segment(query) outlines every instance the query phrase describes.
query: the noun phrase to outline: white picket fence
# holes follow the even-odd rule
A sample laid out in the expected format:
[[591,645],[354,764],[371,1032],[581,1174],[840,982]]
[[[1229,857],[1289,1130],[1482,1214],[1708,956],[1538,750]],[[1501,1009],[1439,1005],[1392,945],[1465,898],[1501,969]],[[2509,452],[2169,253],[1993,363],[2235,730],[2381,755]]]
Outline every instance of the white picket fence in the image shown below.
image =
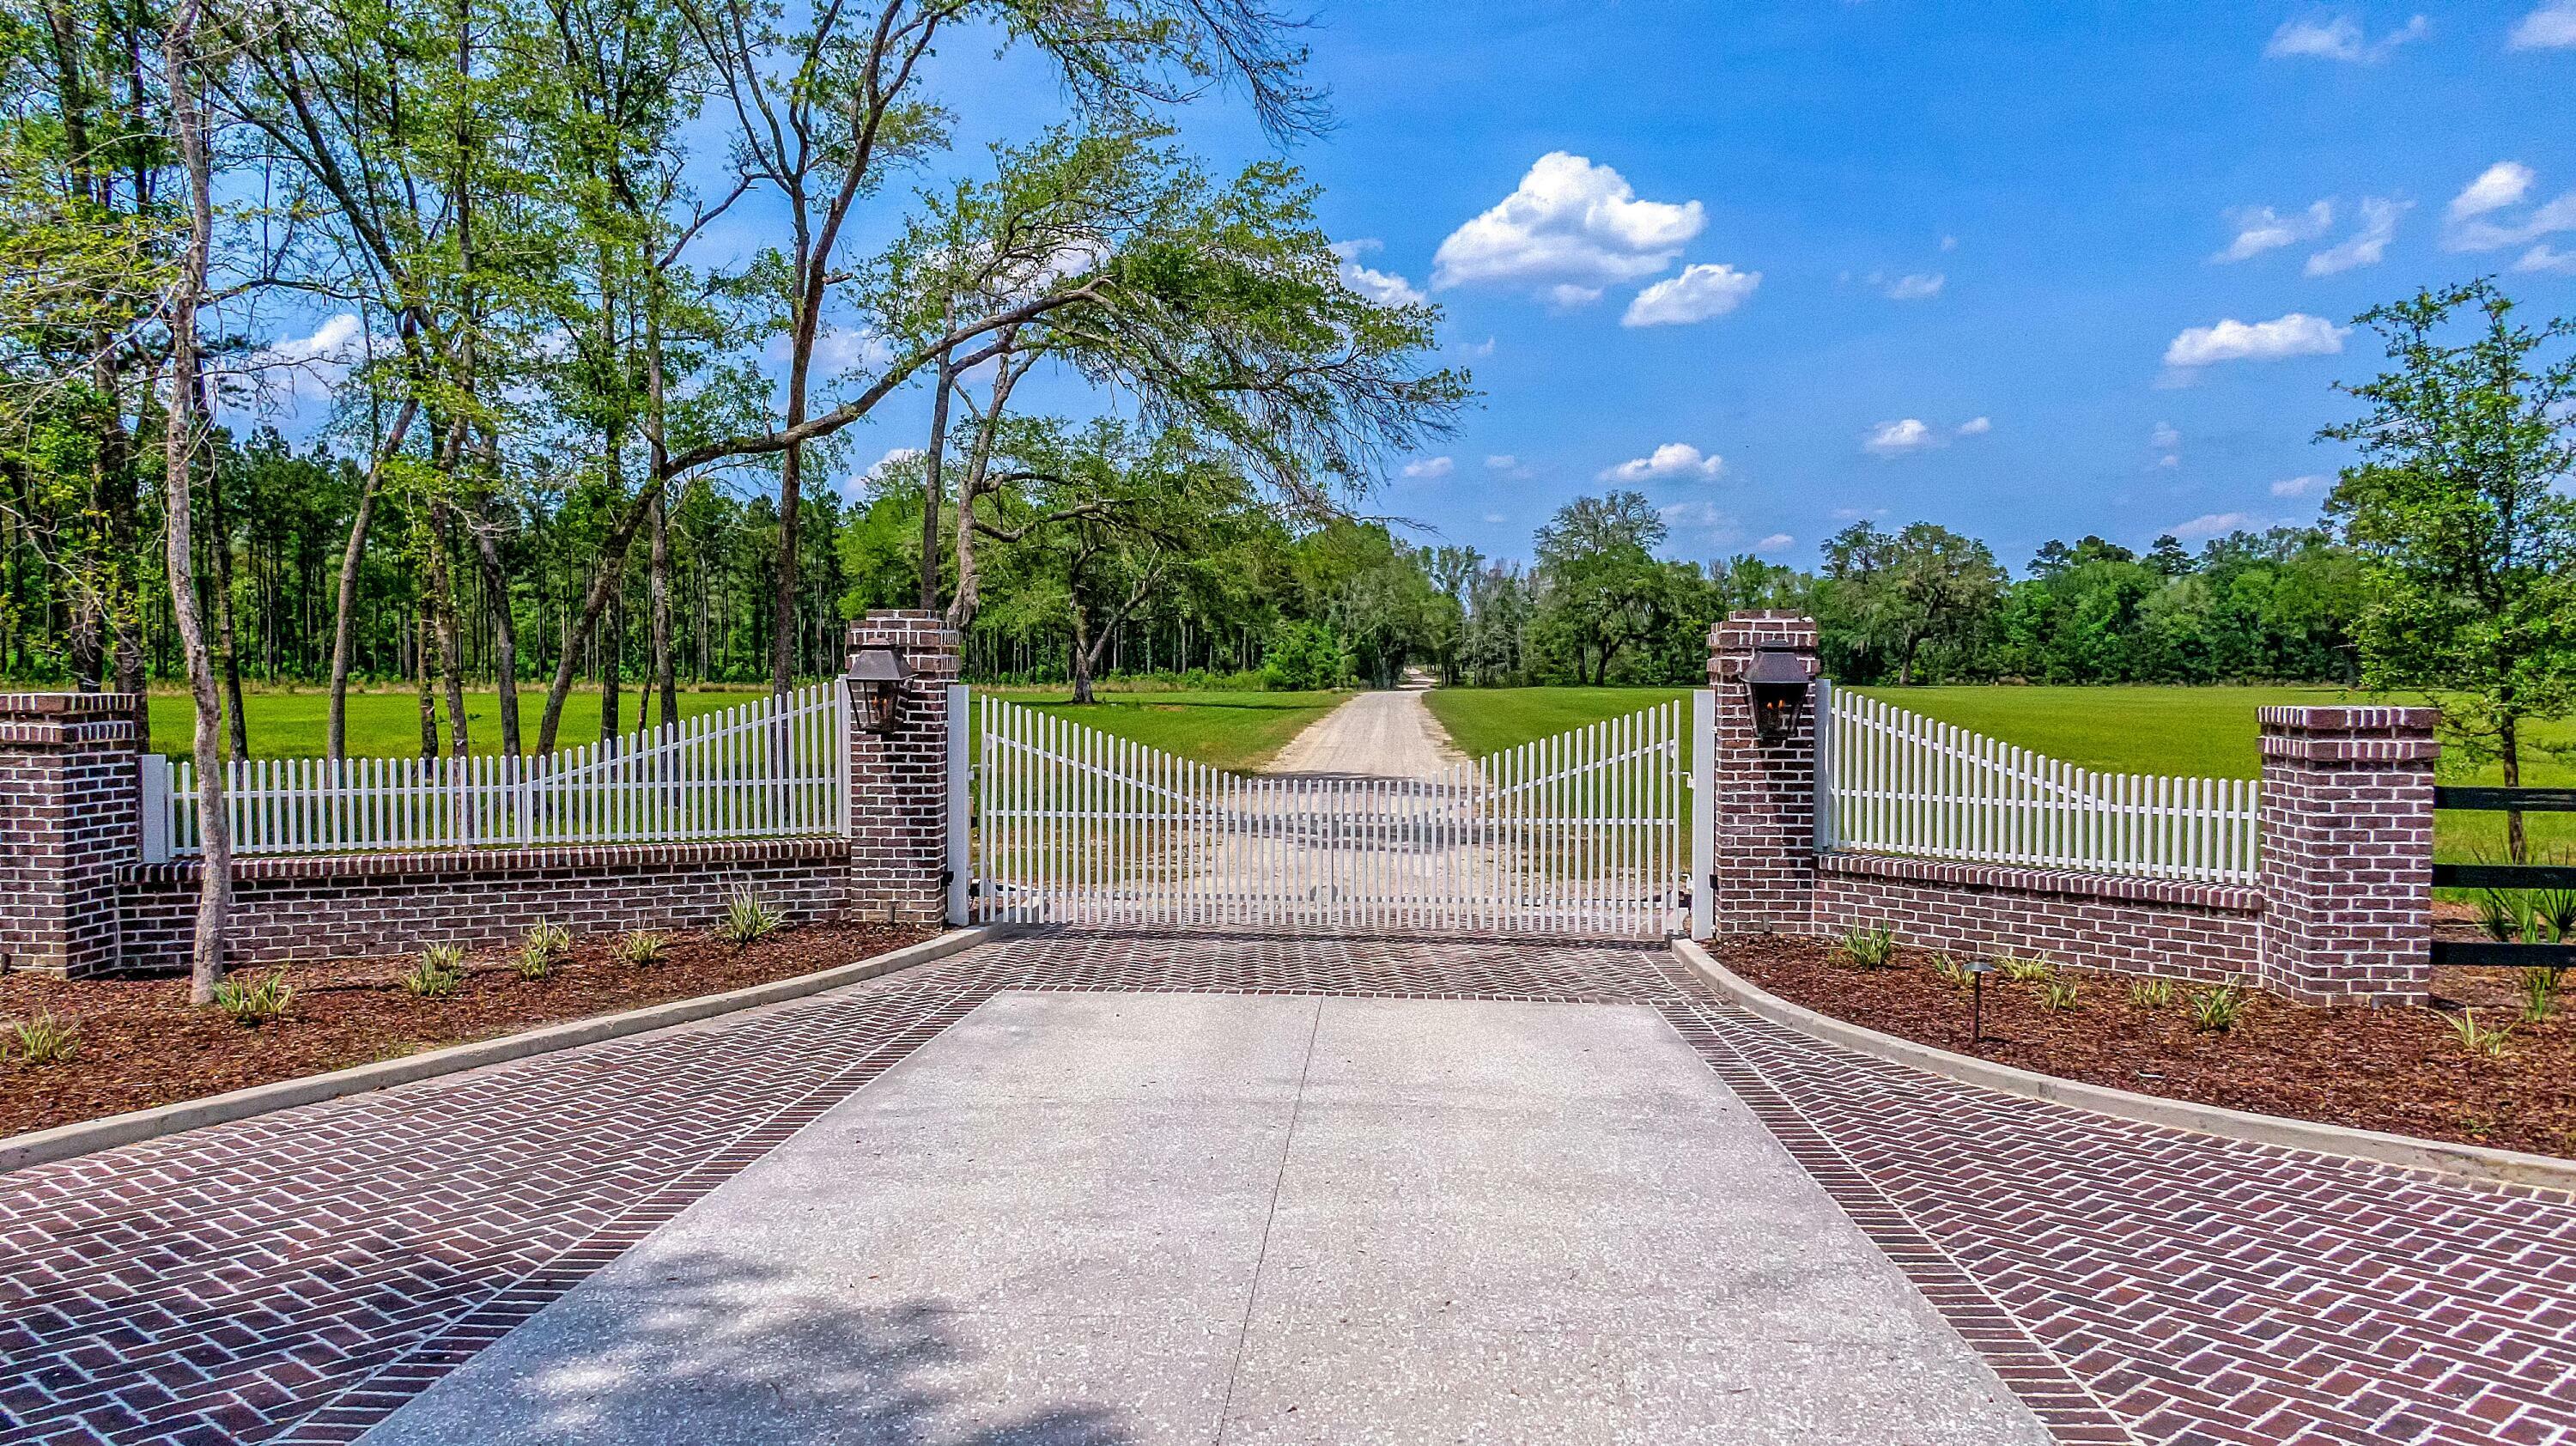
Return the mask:
[[1184,927],[1662,937],[1673,924],[1685,873],[1684,708],[1674,702],[1535,742],[1425,778],[1234,774],[990,696],[977,698],[969,918],[1145,929]]
[[2081,768],[1857,693],[1819,684],[1818,841],[1825,848],[2207,882],[2250,883],[2255,879],[2257,790],[2254,780],[2104,773]]
[[[835,680],[796,690],[781,707],[766,699],[549,755],[392,758],[234,760],[228,764],[227,810],[236,854],[306,854],[671,841],[841,834],[847,829],[848,707],[847,688]],[[199,801],[191,762],[146,754],[143,775],[144,854],[152,862],[200,852]]]

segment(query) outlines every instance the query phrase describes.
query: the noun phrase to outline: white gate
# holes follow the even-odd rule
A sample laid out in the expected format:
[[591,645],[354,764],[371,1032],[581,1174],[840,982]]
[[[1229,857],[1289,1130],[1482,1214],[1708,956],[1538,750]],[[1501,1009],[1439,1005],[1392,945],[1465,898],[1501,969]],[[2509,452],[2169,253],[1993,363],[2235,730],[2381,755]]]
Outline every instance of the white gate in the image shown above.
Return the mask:
[[1664,937],[1680,924],[1690,794],[1683,771],[1689,712],[1679,700],[1553,736],[1424,779],[1230,773],[1027,707],[985,696],[973,700],[975,767],[967,818],[951,817],[968,841],[955,882],[964,919],[1112,927]]

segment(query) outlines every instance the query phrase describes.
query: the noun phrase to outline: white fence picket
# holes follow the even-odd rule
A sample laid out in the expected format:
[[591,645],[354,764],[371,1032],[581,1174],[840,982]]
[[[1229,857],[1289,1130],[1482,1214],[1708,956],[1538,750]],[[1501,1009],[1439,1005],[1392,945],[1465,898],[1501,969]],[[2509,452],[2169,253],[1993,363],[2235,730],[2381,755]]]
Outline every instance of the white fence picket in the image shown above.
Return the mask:
[[1818,844],[1825,848],[2218,883],[2251,883],[2256,875],[2257,786],[2250,780],[2096,773],[1859,694],[1820,687]]
[[[345,760],[336,770],[323,760],[235,760],[228,764],[228,809],[238,855],[303,854],[841,834],[847,827],[848,709],[845,685],[835,679],[792,692],[782,707],[767,699],[548,755]],[[202,839],[192,762],[153,757],[143,771],[147,859],[196,854]]]

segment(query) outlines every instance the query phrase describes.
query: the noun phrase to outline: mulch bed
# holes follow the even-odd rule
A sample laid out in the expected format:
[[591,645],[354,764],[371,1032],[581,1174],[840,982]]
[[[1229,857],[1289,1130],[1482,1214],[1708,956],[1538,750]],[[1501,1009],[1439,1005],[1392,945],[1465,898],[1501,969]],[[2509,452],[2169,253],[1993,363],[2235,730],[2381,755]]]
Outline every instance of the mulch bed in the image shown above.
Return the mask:
[[[580,938],[543,979],[521,978],[509,950],[475,956],[454,995],[416,999],[400,986],[411,958],[283,965],[294,992],[285,1018],[252,1028],[217,1010],[188,1004],[186,979],[167,977],[70,981],[29,974],[0,975],[0,1048],[15,1045],[8,1024],[46,1011],[79,1027],[78,1047],[72,1058],[47,1064],[0,1063],[0,1136],[140,1109],[562,1022],[793,977],[879,954],[931,937],[936,929],[878,924],[833,924],[788,929],[741,950],[706,935],[674,934],[665,961],[642,969],[614,959],[615,936]],[[246,981],[264,979],[275,966],[252,966],[238,973]]]
[[[1724,941],[1715,952],[1727,967],[1775,995],[1851,1023],[1956,1052],[2055,1076],[2242,1110],[2429,1138],[2576,1157],[2576,975],[2570,979],[2559,1016],[2542,1025],[2520,1021],[2516,970],[2437,970],[2434,1007],[2305,1006],[2254,993],[2242,1017],[2228,1033],[2195,1033],[2188,1006],[2194,986],[2176,981],[2173,1004],[2151,1011],[2131,1004],[2128,976],[2069,971],[2081,987],[2077,1008],[2047,1009],[2036,983],[2009,983],[2000,972],[1985,976],[1982,1041],[1972,1045],[1969,997],[1934,974],[1928,953],[1901,949],[1893,967],[1857,968],[1830,941],[1750,935]],[[2472,1055],[2451,1027],[2452,1012],[2465,1004],[2483,1028],[2512,1024],[2506,1058]]]

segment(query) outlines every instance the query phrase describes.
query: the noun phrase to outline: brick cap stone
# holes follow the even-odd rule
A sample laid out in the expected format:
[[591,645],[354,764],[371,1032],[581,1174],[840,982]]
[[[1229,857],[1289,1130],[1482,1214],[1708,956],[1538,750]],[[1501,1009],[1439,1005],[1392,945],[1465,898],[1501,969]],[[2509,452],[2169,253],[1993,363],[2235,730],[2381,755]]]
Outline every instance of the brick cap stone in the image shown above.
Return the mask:
[[2258,707],[2258,721],[2264,728],[2306,732],[2381,732],[2430,734],[2440,722],[2440,709],[2420,706],[2331,706],[2277,705]]
[[2264,896],[2258,887],[1880,855],[1835,850],[1817,855],[1820,872],[1879,877],[1940,885],[2169,905],[2255,915],[2264,911]]
[[141,695],[117,693],[0,693],[0,719],[127,718],[145,706]]
[[1714,652],[1750,651],[1764,646],[1812,652],[1820,646],[1820,630],[1814,619],[1796,610],[1774,609],[1738,611],[1712,626],[1708,640]]

